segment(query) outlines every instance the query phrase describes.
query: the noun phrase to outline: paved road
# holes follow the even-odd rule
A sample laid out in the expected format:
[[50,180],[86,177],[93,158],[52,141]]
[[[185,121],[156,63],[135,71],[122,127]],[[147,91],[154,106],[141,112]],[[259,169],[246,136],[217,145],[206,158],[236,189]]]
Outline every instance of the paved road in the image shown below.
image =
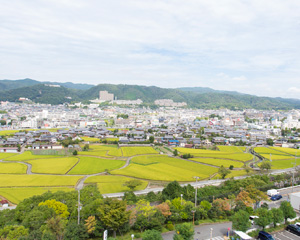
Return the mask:
[[298,239],[300,240],[300,237],[296,235],[285,230],[284,231],[278,232],[274,234],[272,234],[275,240],[298,240]]
[[[232,224],[231,222],[228,222],[224,223],[210,225],[205,225],[197,226],[195,227],[195,231],[194,240],[205,240],[210,239],[211,229],[212,227],[212,236],[214,240],[220,239],[224,239],[223,236],[227,236],[226,235],[229,227],[231,230],[232,226]],[[166,240],[173,240],[174,231],[171,232],[162,234],[163,239]]]

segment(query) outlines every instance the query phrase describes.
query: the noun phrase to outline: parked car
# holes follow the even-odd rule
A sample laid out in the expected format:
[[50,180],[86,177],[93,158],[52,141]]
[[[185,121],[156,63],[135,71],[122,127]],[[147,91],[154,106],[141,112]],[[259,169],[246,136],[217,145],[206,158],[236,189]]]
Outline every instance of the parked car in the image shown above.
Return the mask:
[[254,219],[256,218],[260,218],[257,216],[251,216],[250,215],[249,220],[253,226],[255,224]]
[[276,201],[281,199],[282,197],[282,195],[278,195],[280,194],[276,195],[275,195],[270,198],[272,201]]
[[286,230],[299,236],[300,236],[300,227],[294,224],[290,224],[292,225],[288,225],[286,229]]
[[270,196],[278,195],[280,193],[275,189],[271,189],[267,191],[267,195]]
[[263,240],[275,240],[272,236],[272,235],[264,231],[260,231],[258,237],[258,239]]

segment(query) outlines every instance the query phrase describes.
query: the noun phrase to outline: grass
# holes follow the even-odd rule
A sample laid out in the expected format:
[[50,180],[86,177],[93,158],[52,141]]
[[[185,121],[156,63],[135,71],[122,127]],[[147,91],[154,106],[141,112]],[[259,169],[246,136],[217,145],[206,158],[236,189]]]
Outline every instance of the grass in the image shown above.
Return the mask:
[[123,166],[126,162],[121,160],[113,160],[105,159],[90,157],[84,157],[80,156],[80,162],[68,173],[71,174],[91,174],[103,172],[107,169],[110,170],[117,169]]
[[70,157],[66,158],[59,158],[41,159],[26,161],[32,165],[32,172],[37,173],[56,174],[65,174],[77,163],[78,159],[74,157]]
[[158,153],[154,148],[150,147],[122,147],[123,156],[129,157],[130,156],[138,155],[149,154],[158,154]]
[[194,181],[194,176],[198,176],[202,179],[207,178],[218,170],[217,168],[196,163],[175,158],[164,156],[140,156],[138,157],[134,157],[131,164],[125,168],[120,170],[115,170],[110,173],[114,174],[128,176],[130,176],[149,180],[172,181],[176,180],[179,181]]
[[220,166],[222,165],[227,168],[231,165],[232,165],[236,168],[240,168],[244,166],[244,163],[236,161],[227,160],[223,159],[209,158],[192,158],[189,160],[192,160],[198,162],[199,162],[221,167]]
[[20,163],[14,163],[6,162],[8,163],[0,162],[0,174],[4,174],[2,173],[9,174],[26,174],[27,168],[28,167],[24,164]]
[[242,149],[238,148],[240,147],[234,146],[228,146],[218,145],[220,146],[216,146],[218,147],[220,151],[224,152],[239,153],[243,152]]
[[73,188],[63,187],[52,187],[48,188],[42,187],[30,187],[20,188],[16,187],[18,188],[0,188],[0,195],[4,197],[14,204],[18,204],[19,203],[25,199],[36,195],[40,195],[44,193],[49,191],[53,192],[62,191],[70,191],[74,190]]
[[282,152],[286,154],[290,154],[294,156],[295,156],[296,153],[296,156],[300,156],[300,150],[296,149],[289,148],[275,147],[269,147],[272,149],[277,151]]
[[81,177],[79,176],[66,176],[44,175],[40,175],[36,174],[32,175],[24,175],[4,174],[0,174],[0,188],[3,187],[39,187],[58,186],[56,187],[63,186],[71,186],[73,187]]
[[0,153],[0,160],[13,156],[18,154],[16,153]]
[[86,142],[91,142],[91,143],[95,142],[99,142],[101,140],[99,138],[85,137],[81,137],[82,140]]
[[[122,185],[127,181],[134,180],[131,178],[119,176],[106,175],[102,175],[100,176],[96,176],[90,177],[84,182],[87,183],[96,183],[98,188],[102,194],[110,193],[123,192],[127,191],[130,189],[127,187]],[[142,190],[146,188],[149,182],[141,180],[142,184],[136,188],[134,189],[137,190]]]
[[34,155],[30,152],[32,151],[25,151],[24,153],[15,155],[11,157],[5,159],[5,161],[22,161],[38,159],[47,158],[55,158],[60,157],[62,156],[54,155]]

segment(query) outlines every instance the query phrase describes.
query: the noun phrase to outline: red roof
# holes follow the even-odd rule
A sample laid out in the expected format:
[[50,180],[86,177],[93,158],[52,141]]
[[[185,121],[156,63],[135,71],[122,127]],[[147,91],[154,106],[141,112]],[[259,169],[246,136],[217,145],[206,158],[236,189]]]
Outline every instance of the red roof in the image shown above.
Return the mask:
[[2,200],[0,203],[3,204],[7,204],[10,203],[6,200]]

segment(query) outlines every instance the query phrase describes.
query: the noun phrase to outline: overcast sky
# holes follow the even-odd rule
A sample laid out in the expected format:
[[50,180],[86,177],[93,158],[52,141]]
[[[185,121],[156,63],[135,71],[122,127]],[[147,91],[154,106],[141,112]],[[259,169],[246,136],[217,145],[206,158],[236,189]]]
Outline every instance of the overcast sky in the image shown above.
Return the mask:
[[111,0],[107,1],[97,0],[9,0],[1,2],[0,15],[0,79],[15,79],[30,78],[41,81],[50,81],[98,84],[102,83],[123,84],[133,84],[173,88],[178,87],[209,87],[221,90],[230,90],[263,96],[300,98],[300,0],[143,0]]

